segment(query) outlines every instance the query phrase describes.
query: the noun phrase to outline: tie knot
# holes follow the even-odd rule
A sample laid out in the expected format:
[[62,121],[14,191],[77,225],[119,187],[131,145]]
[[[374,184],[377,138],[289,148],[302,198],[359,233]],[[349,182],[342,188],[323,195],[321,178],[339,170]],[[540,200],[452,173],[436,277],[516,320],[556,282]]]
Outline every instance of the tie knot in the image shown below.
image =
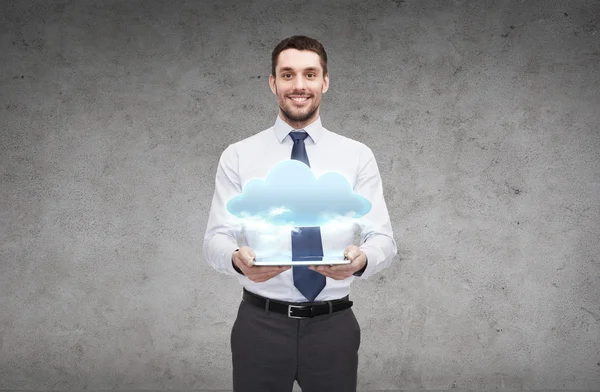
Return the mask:
[[290,137],[295,141],[293,142],[301,141],[305,140],[308,136],[308,133],[305,132],[293,131],[289,133]]

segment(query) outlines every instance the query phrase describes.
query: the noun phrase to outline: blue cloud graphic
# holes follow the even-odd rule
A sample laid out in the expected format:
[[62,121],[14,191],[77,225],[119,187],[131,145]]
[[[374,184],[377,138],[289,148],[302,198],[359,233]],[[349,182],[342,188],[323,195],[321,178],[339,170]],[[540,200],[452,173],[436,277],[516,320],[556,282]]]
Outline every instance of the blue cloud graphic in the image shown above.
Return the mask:
[[235,197],[226,204],[229,212],[238,217],[259,217],[272,224],[279,225],[312,226],[323,225],[335,217],[344,216],[354,218],[358,218],[368,213],[371,208],[371,203],[365,198],[353,192],[349,183],[342,175],[334,172],[328,172],[317,179],[309,167],[300,161],[294,160],[288,160],[277,164],[270,172],[264,181],[257,179],[249,181],[243,190],[242,194]]

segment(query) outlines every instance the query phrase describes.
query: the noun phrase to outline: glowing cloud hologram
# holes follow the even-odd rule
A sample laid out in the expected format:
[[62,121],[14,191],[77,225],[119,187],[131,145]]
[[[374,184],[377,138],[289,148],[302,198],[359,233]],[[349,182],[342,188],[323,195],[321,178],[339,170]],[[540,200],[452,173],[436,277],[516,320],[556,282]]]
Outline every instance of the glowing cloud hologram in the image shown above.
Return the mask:
[[317,179],[310,168],[302,162],[295,160],[288,160],[280,163],[273,167],[265,180],[255,179],[248,182],[241,195],[236,196],[227,203],[227,208],[229,212],[239,218],[259,218],[274,225],[313,226],[322,225],[340,216],[348,218],[359,218],[370,212],[371,204],[369,200],[353,192],[349,182],[340,174],[333,172],[328,172]]

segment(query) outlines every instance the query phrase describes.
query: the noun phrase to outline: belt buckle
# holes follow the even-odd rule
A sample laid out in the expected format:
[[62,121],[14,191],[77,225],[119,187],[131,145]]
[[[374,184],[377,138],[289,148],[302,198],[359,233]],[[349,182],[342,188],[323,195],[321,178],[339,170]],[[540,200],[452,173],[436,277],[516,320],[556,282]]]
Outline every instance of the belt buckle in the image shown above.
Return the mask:
[[306,308],[306,306],[290,305],[288,305],[288,310],[287,314],[289,318],[298,319],[302,319],[307,317],[297,316],[293,316],[291,313],[293,308],[294,309],[299,309]]

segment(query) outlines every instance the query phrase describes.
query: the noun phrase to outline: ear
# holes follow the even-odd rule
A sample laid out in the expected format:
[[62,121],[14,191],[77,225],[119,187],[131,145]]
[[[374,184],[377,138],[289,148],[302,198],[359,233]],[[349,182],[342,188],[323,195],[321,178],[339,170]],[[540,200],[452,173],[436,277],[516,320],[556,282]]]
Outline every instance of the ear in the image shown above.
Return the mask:
[[327,74],[324,76],[324,80],[322,89],[322,93],[326,93],[324,92],[328,91],[329,85],[329,74]]
[[269,83],[271,90],[275,95],[277,94],[277,90],[275,77],[271,74],[270,73],[269,79]]

